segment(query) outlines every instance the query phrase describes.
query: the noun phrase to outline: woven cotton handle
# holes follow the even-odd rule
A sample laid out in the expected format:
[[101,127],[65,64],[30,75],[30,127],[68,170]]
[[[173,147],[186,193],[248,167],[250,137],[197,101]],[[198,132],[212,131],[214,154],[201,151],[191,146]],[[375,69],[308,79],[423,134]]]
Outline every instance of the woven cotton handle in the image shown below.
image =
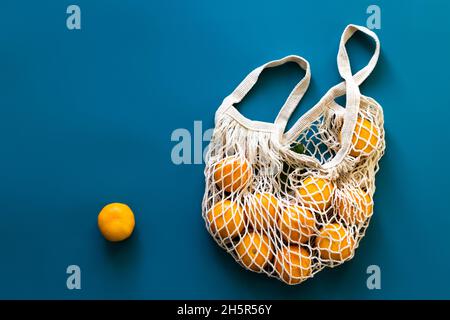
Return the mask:
[[[296,139],[302,132],[306,128],[319,117],[322,113],[326,104],[331,100],[343,95],[347,95],[342,134],[341,147],[333,159],[324,164],[322,168],[327,169],[336,166],[343,160],[348,153],[352,143],[352,135],[357,119],[359,109],[360,97],[359,85],[370,75],[376,65],[379,56],[380,48],[379,40],[375,33],[364,27],[355,25],[348,25],[345,29],[341,37],[337,59],[337,63],[339,72],[344,81],[333,87],[325,94],[319,102],[299,119],[283,136],[284,143],[290,143]],[[345,46],[347,42],[353,35],[356,31],[360,31],[372,38],[375,42],[375,50],[367,65],[354,75],[352,73],[348,54]]]
[[378,38],[376,34],[372,31],[364,27],[351,24],[346,27],[341,37],[340,45],[337,59],[339,72],[344,79],[352,74],[351,71],[349,59],[345,45],[347,41],[351,38],[356,31],[359,31],[365,34],[374,40],[375,44],[375,49],[373,54],[367,65],[363,68],[353,75],[354,80],[358,86],[371,74],[377,63],[379,57],[380,51],[380,43]]
[[224,112],[228,107],[240,102],[248,93],[256,83],[261,73],[265,69],[282,65],[288,62],[294,62],[300,66],[305,71],[305,75],[298,83],[291,92],[281,109],[275,121],[275,124],[280,127],[283,132],[291,115],[308,88],[311,76],[310,67],[308,61],[301,57],[294,55],[290,55],[278,60],[271,61],[255,69],[249,74],[245,78],[230,95],[225,98],[218,112]]
[[[338,96],[345,91],[346,95],[346,104],[343,122],[343,126],[341,130],[341,148],[332,160],[324,164],[325,169],[334,167],[340,163],[348,153],[352,144],[352,136],[357,120],[360,102],[360,96],[359,86],[370,74],[373,70],[377,62],[379,55],[379,40],[375,33],[364,27],[353,25],[348,25],[342,34],[337,59],[337,63],[339,72],[344,81],[336,89],[335,95]],[[373,38],[376,44],[374,54],[365,67],[353,75],[351,69],[349,57],[346,48],[347,41],[353,36],[356,31],[360,31]]]

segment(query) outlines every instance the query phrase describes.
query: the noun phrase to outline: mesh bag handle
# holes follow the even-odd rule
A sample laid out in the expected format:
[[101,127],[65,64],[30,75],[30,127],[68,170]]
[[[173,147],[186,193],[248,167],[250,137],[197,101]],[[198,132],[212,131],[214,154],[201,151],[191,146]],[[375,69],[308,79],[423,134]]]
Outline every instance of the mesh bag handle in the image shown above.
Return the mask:
[[[352,74],[348,54],[345,46],[348,40],[354,35],[357,30],[365,34],[374,40],[375,44],[375,49],[373,54],[367,65],[353,75],[354,80],[358,86],[362,84],[372,72],[376,65],[379,57],[380,51],[380,43],[377,35],[372,31],[365,27],[356,25],[350,24],[345,29],[341,37],[340,45],[337,59],[338,67],[339,72],[344,79],[352,76]],[[338,85],[344,88],[344,82]]]
[[[331,88],[315,106],[301,117],[283,137],[284,142],[293,141],[299,136],[304,128],[317,119],[323,111],[324,106],[331,100],[343,95],[347,95],[342,132],[342,144],[340,149],[334,157],[322,166],[325,169],[331,168],[337,166],[349,152],[352,142],[352,136],[356,123],[359,109],[360,97],[359,85],[371,74],[378,60],[380,49],[379,39],[375,33],[365,27],[350,24],[345,29],[341,37],[337,59],[338,70],[344,81]],[[360,31],[370,37],[375,41],[375,49],[373,54],[367,65],[355,74],[352,74],[350,62],[346,47],[347,41],[354,35],[356,31]]]
[[[217,113],[222,113],[235,104],[240,102],[244,98],[257,82],[259,77],[264,69],[280,66],[288,62],[294,62],[305,71],[305,75],[292,90],[276,118],[274,122],[277,127],[281,128],[282,133],[283,132],[291,115],[308,88],[310,81],[311,75],[309,62],[305,59],[299,56],[291,55],[278,60],[271,61],[255,69],[246,76],[246,77],[236,88],[230,95],[226,97],[217,111]],[[248,126],[253,126],[256,130],[260,127],[264,127],[262,122],[253,122],[241,115],[240,118],[246,118]]]

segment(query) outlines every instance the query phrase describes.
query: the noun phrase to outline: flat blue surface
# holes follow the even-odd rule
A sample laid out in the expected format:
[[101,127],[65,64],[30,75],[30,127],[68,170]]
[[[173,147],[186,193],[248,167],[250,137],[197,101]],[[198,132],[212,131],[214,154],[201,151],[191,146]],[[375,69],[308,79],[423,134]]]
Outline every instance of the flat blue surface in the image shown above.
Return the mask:
[[[370,227],[354,259],[338,268],[324,271],[300,286],[289,287],[273,279],[243,270],[229,255],[217,247],[204,228],[200,207],[204,186],[203,165],[173,165],[170,154],[175,143],[169,139],[176,128],[185,128],[192,132],[195,120],[203,120],[203,129],[212,128],[215,109],[250,70],[264,62],[290,54],[300,54],[311,62],[313,78],[308,94],[294,115],[294,121],[340,79],[336,67],[336,53],[341,32],[348,23],[365,24],[370,1],[154,1],[76,1],[82,12],[82,30],[68,31],[65,23],[68,1],[14,1],[0,2],[0,235],[0,298],[116,299],[199,298],[276,298],[299,299],[450,298],[449,197],[449,171],[444,169],[449,156],[448,141],[450,50],[449,1],[376,1],[382,11],[382,29],[377,31],[382,43],[382,54],[375,72],[362,87],[362,92],[377,99],[384,107],[387,148],[377,179],[375,214]],[[301,75],[297,68],[287,66],[264,74],[261,83],[242,105],[241,112],[254,119],[272,121],[285,98]],[[100,236],[96,224],[97,213],[105,204],[116,201],[128,203],[136,214],[137,226],[133,237],[122,244],[109,244]],[[70,291],[66,288],[66,266],[78,264],[82,271],[82,289]],[[382,289],[370,291],[366,286],[366,267],[372,264],[380,265],[382,273]],[[352,62],[361,68],[370,54],[363,41],[353,41],[350,46]]]

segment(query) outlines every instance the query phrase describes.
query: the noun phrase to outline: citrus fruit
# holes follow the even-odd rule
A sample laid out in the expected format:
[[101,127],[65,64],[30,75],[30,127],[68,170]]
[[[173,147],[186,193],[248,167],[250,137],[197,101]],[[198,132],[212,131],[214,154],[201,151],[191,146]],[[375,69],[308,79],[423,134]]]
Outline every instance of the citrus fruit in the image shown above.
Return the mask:
[[289,284],[297,284],[308,278],[312,274],[311,261],[311,257],[309,251],[306,249],[297,245],[290,245],[284,247],[277,252],[275,260],[275,269],[280,277],[284,281]]
[[222,200],[214,205],[207,214],[207,220],[211,231],[214,235],[219,237],[224,240],[229,240],[237,235],[243,231],[244,227],[244,216],[243,211],[240,205],[236,203],[229,200]]
[[214,170],[214,179],[218,187],[228,192],[232,192],[237,191],[246,187],[250,183],[252,174],[251,168],[247,161],[238,158],[232,157],[230,158],[225,158],[215,165]]
[[278,222],[279,228],[283,237],[287,241],[298,243],[306,243],[309,239],[314,233],[315,222],[315,218],[313,214],[308,210],[298,205],[290,205],[283,209],[281,216]]
[[270,193],[258,193],[252,197],[248,204],[246,206],[246,210],[247,218],[252,227],[257,230],[266,229],[270,226],[274,226],[276,222],[277,218],[277,214],[279,207],[278,201],[276,197]]
[[345,197],[338,198],[336,201],[337,209],[339,216],[348,224],[354,224],[363,223],[372,215],[373,211],[373,203],[372,198],[369,193],[360,188],[356,188],[351,190],[347,192]]
[[336,262],[340,262],[345,260],[349,258],[353,252],[354,246],[354,241],[352,237],[345,228],[341,224],[337,223],[330,223],[321,228],[319,234],[316,239],[315,243],[320,253],[320,257],[325,260],[331,260]]
[[273,257],[273,246],[269,239],[266,235],[255,232],[249,232],[244,235],[237,245],[236,250],[237,255],[239,259],[247,268],[257,272],[262,270]]
[[378,128],[370,121],[367,119],[362,117],[358,117],[352,137],[352,147],[350,153],[353,157],[357,157],[362,154],[366,155],[370,154],[377,145],[378,144],[379,136]]
[[332,196],[334,191],[334,186],[332,182],[324,178],[316,177],[311,176],[303,180],[298,190],[300,198],[304,205],[317,210],[324,211],[331,205]]
[[135,225],[135,220],[134,215],[130,207],[125,204],[119,203],[110,203],[103,208],[100,212],[98,216],[98,226],[103,236],[108,240],[114,242],[121,241],[127,239],[132,233],[134,229]]

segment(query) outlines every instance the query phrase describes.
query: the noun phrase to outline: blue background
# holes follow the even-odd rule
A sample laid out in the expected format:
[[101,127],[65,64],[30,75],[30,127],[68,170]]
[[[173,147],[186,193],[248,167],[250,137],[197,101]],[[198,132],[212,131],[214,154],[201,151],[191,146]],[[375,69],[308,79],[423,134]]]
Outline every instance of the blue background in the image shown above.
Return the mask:
[[[449,197],[449,171],[444,169],[449,156],[448,146],[450,27],[448,21],[450,2],[446,1],[157,1],[3,1],[0,6],[0,298],[56,298],[60,299],[127,298],[161,299],[166,298],[274,298],[301,299],[450,298]],[[338,268],[324,271],[300,286],[289,287],[276,280],[244,270],[216,245],[204,228],[200,206],[204,188],[203,165],[174,165],[171,160],[172,131],[183,127],[193,132],[194,120],[203,120],[203,130],[213,127],[214,112],[221,102],[250,70],[267,61],[291,54],[300,54],[311,62],[313,78],[308,94],[293,117],[294,121],[340,79],[336,67],[336,54],[340,35],[347,23],[366,24],[366,8],[373,3],[381,7],[381,30],[376,30],[382,43],[382,53],[376,70],[361,88],[362,92],[377,99],[384,107],[387,148],[377,179],[375,216],[355,258]],[[262,81],[241,106],[241,112],[252,118],[271,122],[291,89],[302,75],[298,69],[290,65],[263,73]],[[134,235],[128,241],[118,244],[107,243],[99,234],[96,224],[97,213],[106,203],[118,201],[128,203],[135,212],[137,225]],[[371,55],[367,41],[357,39],[350,44],[352,64],[362,67]],[[66,28],[66,7],[78,3],[82,12],[82,30],[70,31]],[[66,267],[71,264],[80,265],[82,272],[82,289],[70,291],[66,288]],[[382,273],[382,290],[368,290],[366,268],[373,264],[380,265]]]

